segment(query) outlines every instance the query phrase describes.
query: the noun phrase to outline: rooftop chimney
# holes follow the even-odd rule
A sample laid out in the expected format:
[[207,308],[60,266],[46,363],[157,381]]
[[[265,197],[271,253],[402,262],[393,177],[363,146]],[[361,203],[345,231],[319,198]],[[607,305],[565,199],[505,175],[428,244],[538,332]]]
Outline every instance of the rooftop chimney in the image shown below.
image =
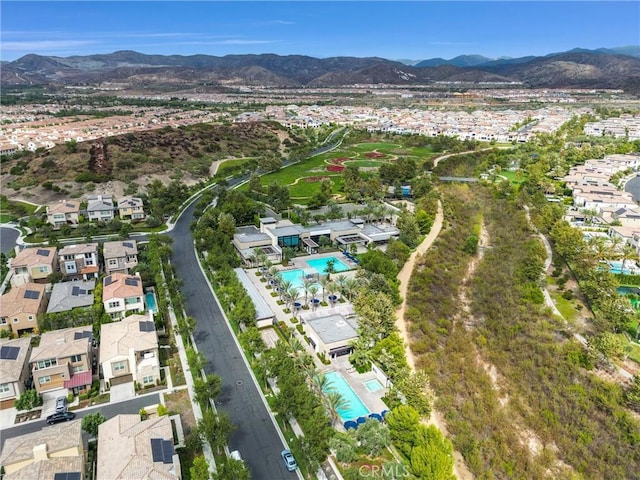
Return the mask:
[[45,444],[40,444],[33,447],[33,452],[34,462],[36,462],[42,460],[47,460],[48,458],[47,449],[47,445]]

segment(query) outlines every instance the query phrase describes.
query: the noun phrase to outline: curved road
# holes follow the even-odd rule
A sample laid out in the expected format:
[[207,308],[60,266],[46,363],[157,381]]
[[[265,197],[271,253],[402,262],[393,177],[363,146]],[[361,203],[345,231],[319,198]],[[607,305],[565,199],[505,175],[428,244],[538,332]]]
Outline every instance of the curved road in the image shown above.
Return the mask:
[[251,472],[253,480],[278,480],[298,477],[297,472],[289,472],[285,469],[280,453],[285,447],[264,403],[258,388],[255,384],[233,334],[228,326],[217,302],[197,261],[190,229],[190,225],[193,219],[195,201],[183,213],[169,234],[174,240],[172,261],[178,276],[183,282],[182,291],[186,300],[186,313],[198,321],[193,335],[198,349],[207,359],[205,370],[206,374],[215,373],[222,378],[222,391],[216,402],[217,411],[226,412],[237,429],[232,434],[229,439],[229,450],[239,450]]

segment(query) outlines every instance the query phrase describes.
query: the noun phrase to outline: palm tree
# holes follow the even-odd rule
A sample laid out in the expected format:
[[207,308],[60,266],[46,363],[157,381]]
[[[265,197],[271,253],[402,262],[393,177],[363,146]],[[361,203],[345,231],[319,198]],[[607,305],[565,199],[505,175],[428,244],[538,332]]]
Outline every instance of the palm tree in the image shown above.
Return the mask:
[[289,305],[293,312],[293,316],[295,317],[297,313],[295,308],[295,304],[300,297],[300,294],[298,289],[294,287],[291,287],[291,288],[287,290],[287,297],[289,301]]
[[302,368],[305,372],[309,372],[310,369],[314,368],[313,360],[310,354],[306,350],[304,346],[297,337],[293,336],[289,338],[288,347],[288,356],[293,359],[294,363],[298,368]]
[[271,266],[268,271],[268,275],[272,280],[276,280],[276,278],[279,274],[280,276],[280,270],[275,266]]
[[349,407],[350,403],[349,401],[345,399],[343,395],[336,391],[330,390],[323,395],[324,403],[333,425],[335,425],[339,420],[341,418],[338,411]]
[[317,394],[321,397],[323,393],[326,388],[333,384],[327,377],[325,373],[319,372],[311,378],[311,387],[315,390]]
[[339,289],[339,286],[334,282],[332,282],[328,284],[327,289],[328,292],[330,297],[336,293]]
[[316,295],[319,289],[317,286],[317,285],[314,284],[309,287],[309,293],[310,293],[313,305],[315,308],[315,303],[314,301],[316,297]]
[[631,244],[625,243],[623,247],[621,252],[620,257],[622,261],[622,266],[623,274],[627,261],[638,261],[638,255],[636,249]]
[[305,297],[305,306],[308,306],[308,296],[310,289],[314,284],[315,283],[314,281],[307,278],[303,278],[302,285],[304,291]]
[[319,282],[321,286],[323,294],[322,299],[323,302],[325,302],[325,295],[327,288],[327,287],[331,282],[328,276],[325,276],[320,278]]
[[258,261],[258,258],[256,253],[255,250],[247,257],[247,259],[250,263],[251,267],[253,268]]
[[328,260],[327,260],[325,268],[326,277],[330,279],[330,275],[335,272],[335,260],[336,259],[332,258]]
[[347,278],[346,277],[343,273],[336,278],[336,282],[338,285],[340,289],[340,292],[343,293],[346,283]]
[[286,293],[290,290],[292,286],[292,282],[288,280],[281,279],[279,283],[279,292],[280,300],[284,300],[283,298]]
[[590,237],[587,243],[591,247],[591,252],[595,261],[596,265],[604,261],[612,256],[612,249],[607,242],[604,237],[596,236],[598,237]]
[[344,288],[345,289],[345,293],[350,302],[353,300],[353,296],[355,292],[359,285],[358,281],[354,278],[350,278],[346,280]]
[[610,246],[611,249],[614,254],[619,252],[620,248],[621,245],[623,241],[622,237],[616,235],[614,236],[609,238],[609,242]]

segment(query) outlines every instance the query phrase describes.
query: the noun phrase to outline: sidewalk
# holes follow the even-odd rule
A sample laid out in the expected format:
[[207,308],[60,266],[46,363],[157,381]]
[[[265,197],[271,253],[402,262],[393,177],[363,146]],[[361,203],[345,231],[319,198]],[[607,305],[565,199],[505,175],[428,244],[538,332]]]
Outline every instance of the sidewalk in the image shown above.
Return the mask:
[[[188,364],[183,337],[178,333],[176,316],[172,306],[168,305],[168,311],[175,338],[179,356],[185,376],[186,385],[195,419],[198,423],[203,417],[202,409],[199,404],[194,400],[194,389],[193,372],[191,372]],[[215,473],[216,467],[213,451],[207,441],[203,441],[202,446],[203,454],[209,466],[210,472]],[[192,338],[191,343],[197,353],[197,347]],[[198,373],[204,377],[205,373],[203,371]],[[215,412],[215,405],[212,406]]]

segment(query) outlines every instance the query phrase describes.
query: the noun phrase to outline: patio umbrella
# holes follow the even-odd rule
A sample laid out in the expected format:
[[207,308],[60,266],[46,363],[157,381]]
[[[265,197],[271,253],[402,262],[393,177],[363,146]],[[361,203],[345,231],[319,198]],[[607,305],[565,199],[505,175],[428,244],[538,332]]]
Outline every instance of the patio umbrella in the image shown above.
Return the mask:
[[345,422],[344,421],[343,427],[344,425],[345,430],[353,429],[357,429],[358,424],[355,422],[350,420]]
[[367,418],[365,417],[358,417],[356,421],[357,424],[362,424],[366,422]]
[[380,414],[376,413],[371,413],[369,416],[369,418],[375,419],[381,422],[382,420],[382,416]]

